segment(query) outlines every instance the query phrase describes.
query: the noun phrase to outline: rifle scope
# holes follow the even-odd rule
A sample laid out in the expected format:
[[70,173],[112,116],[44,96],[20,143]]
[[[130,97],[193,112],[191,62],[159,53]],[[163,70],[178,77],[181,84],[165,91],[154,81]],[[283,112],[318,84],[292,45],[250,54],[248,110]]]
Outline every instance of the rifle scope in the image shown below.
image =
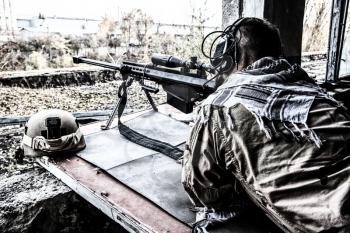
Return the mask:
[[151,59],[151,60],[154,65],[158,65],[167,67],[171,68],[182,67],[186,67],[186,61],[184,61],[178,58],[171,55],[163,54],[152,54]]
[[215,70],[211,65],[209,65],[202,63],[197,63],[197,61],[196,57],[190,61],[185,61],[179,58],[175,57],[171,55],[163,54],[156,54],[158,53],[152,54],[151,59],[151,60],[154,65],[158,65],[166,67],[173,68],[182,67],[190,69],[206,70],[209,72],[214,74]]

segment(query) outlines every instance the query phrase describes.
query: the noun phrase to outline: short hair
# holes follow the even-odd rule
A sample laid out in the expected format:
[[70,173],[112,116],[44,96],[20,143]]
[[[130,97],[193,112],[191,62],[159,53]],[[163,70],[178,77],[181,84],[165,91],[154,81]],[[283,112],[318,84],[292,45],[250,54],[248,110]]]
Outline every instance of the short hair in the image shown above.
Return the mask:
[[[235,37],[237,42],[237,49],[236,53],[237,59],[239,64],[243,56],[242,55],[241,51],[246,51],[249,57],[257,60],[263,57],[269,56],[277,58],[282,56],[282,45],[278,28],[273,24],[264,19],[254,18],[244,18],[236,27],[236,33]],[[230,56],[235,57],[233,50]]]

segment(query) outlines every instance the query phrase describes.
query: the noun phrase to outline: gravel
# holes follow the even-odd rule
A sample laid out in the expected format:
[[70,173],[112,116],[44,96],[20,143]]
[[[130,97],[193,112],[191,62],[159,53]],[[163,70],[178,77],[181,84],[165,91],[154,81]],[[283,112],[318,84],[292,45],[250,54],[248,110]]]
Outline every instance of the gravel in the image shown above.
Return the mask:
[[[17,87],[0,87],[0,92],[2,97],[0,101],[0,115],[7,116],[11,116],[30,115],[38,111],[45,109],[59,108],[70,112],[100,110],[111,109],[116,101],[117,90],[122,81],[112,81],[107,83],[97,83],[91,86],[85,85],[74,87],[43,88],[37,89],[32,89]],[[145,109],[150,107],[139,85],[135,84],[128,90],[128,107],[132,109]],[[157,103],[165,102],[165,93],[160,91],[160,94],[154,95],[154,98]]]

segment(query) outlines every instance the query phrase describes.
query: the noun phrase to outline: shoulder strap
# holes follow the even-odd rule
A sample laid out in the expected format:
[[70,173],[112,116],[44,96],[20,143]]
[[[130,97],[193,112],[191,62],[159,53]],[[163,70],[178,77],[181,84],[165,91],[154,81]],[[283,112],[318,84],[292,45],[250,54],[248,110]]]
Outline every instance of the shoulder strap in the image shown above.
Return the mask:
[[119,96],[120,100],[118,108],[118,128],[121,135],[122,135],[132,142],[147,148],[154,150],[163,154],[173,159],[177,160],[181,158],[183,154],[183,151],[175,146],[155,139],[150,138],[133,130],[124,124],[120,121],[121,117],[126,105],[127,101],[127,86],[122,84],[121,88],[124,90],[119,91]]

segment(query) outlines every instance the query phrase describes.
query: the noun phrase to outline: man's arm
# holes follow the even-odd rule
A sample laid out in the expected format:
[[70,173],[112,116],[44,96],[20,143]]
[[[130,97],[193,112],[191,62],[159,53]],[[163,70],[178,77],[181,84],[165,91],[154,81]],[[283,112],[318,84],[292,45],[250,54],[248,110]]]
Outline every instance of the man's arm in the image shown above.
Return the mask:
[[225,139],[219,126],[218,110],[214,110],[206,122],[197,121],[192,130],[190,138],[187,144],[184,156],[183,165],[182,182],[184,187],[195,206],[201,207],[205,206],[206,207],[218,209],[226,209],[235,202],[235,194],[234,185],[236,181],[232,173],[226,170],[225,161]]

